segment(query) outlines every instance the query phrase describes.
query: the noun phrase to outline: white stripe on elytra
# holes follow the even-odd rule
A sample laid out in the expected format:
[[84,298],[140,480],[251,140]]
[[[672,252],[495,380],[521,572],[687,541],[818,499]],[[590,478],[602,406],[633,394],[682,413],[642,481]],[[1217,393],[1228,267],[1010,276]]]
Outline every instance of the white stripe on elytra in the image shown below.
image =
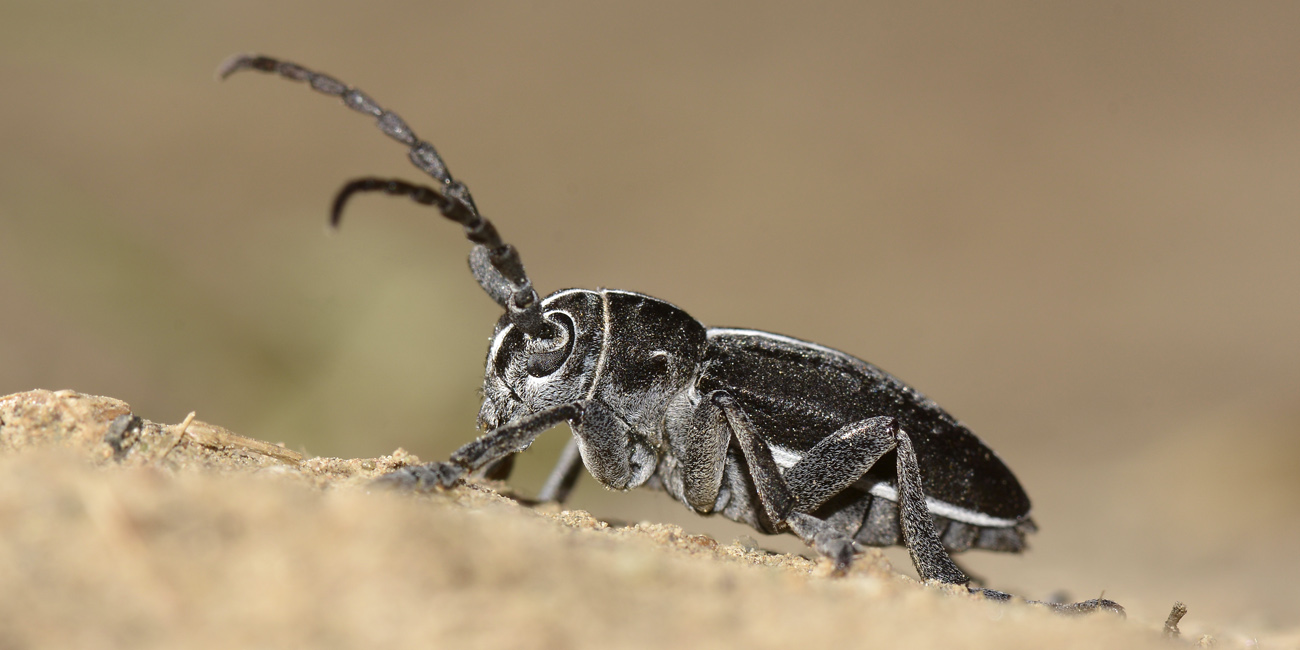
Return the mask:
[[841,351],[814,343],[790,337],[758,330],[731,328],[709,328],[706,333],[706,338],[712,338],[719,335],[736,335],[770,339],[791,345],[810,348],[832,355],[856,360],[857,359]]
[[[962,522],[978,526],[1002,528],[1014,526],[1017,522],[1013,520],[995,517],[926,496],[926,507],[931,513]],[[777,465],[783,469],[788,469],[797,463],[802,457],[800,453],[786,448],[768,444]],[[896,503],[898,499],[897,488],[884,482],[878,482],[869,489],[870,494]]]

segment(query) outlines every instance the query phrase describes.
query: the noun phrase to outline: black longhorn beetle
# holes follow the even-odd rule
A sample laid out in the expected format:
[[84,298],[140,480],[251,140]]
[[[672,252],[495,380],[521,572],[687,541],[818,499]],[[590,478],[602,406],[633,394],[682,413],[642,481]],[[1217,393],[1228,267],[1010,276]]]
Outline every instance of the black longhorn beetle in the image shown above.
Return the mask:
[[[565,501],[583,465],[605,488],[623,490],[645,486],[660,488],[699,514],[719,514],[769,534],[792,533],[833,561],[837,574],[845,572],[862,546],[905,545],[921,578],[965,586],[970,581],[948,554],[975,548],[1006,552],[1023,551],[1025,535],[1035,530],[1026,493],[1006,465],[968,429],[924,395],[876,367],[847,354],[809,342],[757,330],[708,328],[671,303],[631,291],[566,289],[539,300],[516,251],[478,211],[466,186],[453,178],[433,145],[418,138],[400,117],[355,88],[292,63],[255,55],[238,55],[218,69],[221,79],[245,68],[274,73],[340,99],[351,108],[374,117],[381,131],[409,148],[410,161],[437,181],[436,188],[372,176],[351,181],[339,191],[332,205],[331,224],[338,226],[346,202],[357,192],[380,191],[436,207],[443,216],[462,225],[473,246],[468,265],[479,284],[506,312],[496,323],[487,358],[479,425],[486,433],[454,452],[449,461],[401,469],[378,479],[382,484],[415,489],[452,488],[474,473],[505,479],[514,457],[548,429],[567,421],[574,435],[539,493],[539,501]],[[1099,599],[1055,607],[1065,611],[1123,610],[1113,601]],[[1009,599],[1004,592],[969,588],[994,599]]]

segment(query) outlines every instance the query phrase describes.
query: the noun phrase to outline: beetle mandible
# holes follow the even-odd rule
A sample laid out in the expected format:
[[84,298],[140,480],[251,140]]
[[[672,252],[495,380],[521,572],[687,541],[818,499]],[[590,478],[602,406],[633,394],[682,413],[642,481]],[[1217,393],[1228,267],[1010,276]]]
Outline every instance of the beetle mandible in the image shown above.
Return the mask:
[[[949,555],[974,548],[1006,552],[1023,551],[1025,534],[1035,530],[1026,493],[1006,465],[969,430],[931,400],[881,369],[847,354],[809,342],[756,330],[709,328],[667,301],[630,291],[567,289],[539,299],[516,251],[479,212],[466,186],[454,178],[433,145],[418,138],[402,119],[354,87],[292,63],[257,55],[236,55],[219,68],[220,79],[243,69],[274,73],[340,99],[351,109],[373,116],[382,132],[408,147],[411,162],[438,182],[429,186],[369,176],[346,183],[332,203],[331,224],[338,226],[346,202],[356,193],[377,191],[409,198],[462,225],[471,243],[470,270],[485,292],[505,310],[490,341],[478,424],[486,433],[454,452],[449,461],[401,469],[378,480],[384,484],[417,489],[451,488],[475,473],[506,477],[513,457],[544,431],[568,421],[574,435],[539,494],[539,501],[564,501],[583,467],[606,488],[623,490],[644,486],[660,488],[699,514],[720,514],[769,534],[790,532],[833,561],[836,573],[844,573],[862,546],[905,545],[921,578],[965,586],[970,580]],[[1058,606],[1067,611],[1122,608],[1105,599]],[[998,600],[1010,598],[1003,592],[970,588]]]

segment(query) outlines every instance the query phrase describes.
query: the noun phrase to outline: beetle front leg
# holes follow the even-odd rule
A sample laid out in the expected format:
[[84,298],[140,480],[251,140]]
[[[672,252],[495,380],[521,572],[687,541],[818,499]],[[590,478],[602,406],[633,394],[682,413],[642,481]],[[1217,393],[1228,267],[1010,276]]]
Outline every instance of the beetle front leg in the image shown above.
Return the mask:
[[608,489],[625,490],[640,486],[648,480],[656,468],[656,455],[649,446],[617,412],[599,398],[584,402],[582,418],[573,427],[582,464],[599,483]]
[[507,423],[488,432],[454,452],[448,462],[434,462],[423,465],[403,468],[383,476],[374,482],[379,486],[427,491],[437,488],[450,488],[461,482],[467,474],[478,470],[525,449],[543,432],[565,421],[581,421],[585,402],[572,402],[543,410]]

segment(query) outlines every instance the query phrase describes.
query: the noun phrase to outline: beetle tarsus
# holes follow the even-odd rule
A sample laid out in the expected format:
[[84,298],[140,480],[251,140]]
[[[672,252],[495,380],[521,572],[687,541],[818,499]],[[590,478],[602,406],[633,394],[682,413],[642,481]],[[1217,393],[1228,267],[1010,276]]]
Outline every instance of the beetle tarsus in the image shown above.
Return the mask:
[[380,477],[371,484],[377,487],[420,492],[430,492],[440,489],[450,489],[461,483],[466,473],[466,469],[453,463],[441,462],[434,462],[422,465],[405,467]]
[[[1052,608],[1058,613],[1070,615],[1076,615],[1087,614],[1098,611],[1106,611],[1126,617],[1126,612],[1124,608],[1113,600],[1099,598],[1080,602],[1064,604],[1042,603]],[[1029,601],[1036,603],[1038,601]]]
[[[1030,604],[1045,606],[1060,614],[1069,615],[1081,615],[1099,611],[1106,611],[1126,617],[1125,609],[1116,602],[1106,599],[1099,598],[1073,603],[1061,603],[1031,600],[1025,601]],[[974,587],[967,587],[970,593],[983,596],[985,598],[1001,602],[1010,602],[1014,597],[1010,594],[996,590]]]
[[823,520],[801,512],[794,512],[787,517],[786,524],[793,532],[811,546],[820,554],[830,559],[833,565],[832,575],[839,577],[846,576],[855,558],[865,550],[850,537]]

